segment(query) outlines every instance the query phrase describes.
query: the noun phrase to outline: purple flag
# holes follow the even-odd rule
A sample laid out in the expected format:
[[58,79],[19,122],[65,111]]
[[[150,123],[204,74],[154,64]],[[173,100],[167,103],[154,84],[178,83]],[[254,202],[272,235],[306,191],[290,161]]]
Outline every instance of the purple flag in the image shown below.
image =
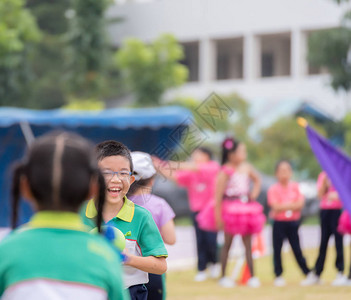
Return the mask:
[[327,174],[338,193],[341,200],[345,209],[351,214],[351,159],[346,155],[342,152],[333,146],[328,140],[317,133],[314,129],[307,125],[306,130],[307,136],[311,147],[318,161],[322,168]]

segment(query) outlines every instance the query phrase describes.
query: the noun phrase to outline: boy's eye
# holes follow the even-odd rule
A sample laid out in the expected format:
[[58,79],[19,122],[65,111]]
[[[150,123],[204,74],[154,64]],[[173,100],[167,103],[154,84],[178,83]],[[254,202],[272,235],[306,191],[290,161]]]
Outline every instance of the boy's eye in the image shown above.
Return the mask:
[[128,178],[130,175],[130,173],[128,172],[119,172],[119,175],[124,178]]
[[101,172],[103,173],[101,174],[106,175],[110,175],[114,173],[111,171],[105,170]]
[[114,176],[115,175],[119,178],[125,180],[125,179],[129,179],[131,175],[131,172],[124,171],[116,172],[109,170],[103,170],[102,173],[106,180],[111,180]]

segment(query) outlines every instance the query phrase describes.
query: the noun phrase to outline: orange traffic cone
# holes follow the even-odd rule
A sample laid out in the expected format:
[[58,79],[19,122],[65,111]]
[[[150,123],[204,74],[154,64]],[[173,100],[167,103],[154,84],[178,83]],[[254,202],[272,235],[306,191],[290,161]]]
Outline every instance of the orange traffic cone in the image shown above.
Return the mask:
[[265,245],[264,238],[262,232],[261,233],[256,235],[253,237],[252,248],[252,252],[255,258],[256,257],[260,257],[264,255],[265,253]]
[[247,281],[251,278],[251,275],[249,267],[247,263],[245,261],[245,263],[243,267],[241,278],[240,277],[239,284],[242,285],[246,285]]

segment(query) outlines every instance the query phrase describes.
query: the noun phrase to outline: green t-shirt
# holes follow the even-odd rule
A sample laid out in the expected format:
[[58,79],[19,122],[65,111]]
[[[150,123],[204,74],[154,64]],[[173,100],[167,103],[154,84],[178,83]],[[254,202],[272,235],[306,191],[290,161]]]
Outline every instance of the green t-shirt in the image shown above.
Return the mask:
[[80,216],[74,213],[43,211],[33,216],[28,224],[10,233],[0,244],[0,295],[5,299],[9,298],[15,299],[78,299],[130,299],[124,288],[122,277],[121,263],[117,253],[103,236],[86,233],[87,227],[81,223]]
[[[146,256],[167,257],[168,254],[163,242],[162,238],[150,212],[144,208],[134,204],[134,203],[125,197],[123,206],[116,216],[105,224],[118,228],[126,237],[126,247],[129,253],[134,255],[146,257]],[[148,274],[145,272],[129,266],[123,266],[124,270],[126,287],[138,284],[143,284],[148,282]],[[81,209],[81,215],[84,223],[91,228],[95,227],[96,208],[93,200],[89,200]]]

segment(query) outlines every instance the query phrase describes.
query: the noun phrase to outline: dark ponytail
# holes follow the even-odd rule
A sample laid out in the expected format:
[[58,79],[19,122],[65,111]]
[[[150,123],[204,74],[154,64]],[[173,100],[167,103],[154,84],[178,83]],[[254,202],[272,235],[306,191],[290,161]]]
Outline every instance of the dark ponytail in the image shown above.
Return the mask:
[[23,170],[23,164],[19,164],[14,167],[13,173],[12,188],[11,190],[12,194],[12,205],[11,226],[14,230],[17,226],[19,200],[20,198],[20,181]]
[[12,227],[15,228],[17,224],[18,212],[18,206],[20,198],[20,183],[21,175],[25,175],[28,180],[29,187],[39,210],[48,210],[77,212],[82,203],[86,200],[90,190],[90,185],[93,178],[97,179],[99,184],[98,209],[98,226],[100,231],[101,227],[103,206],[105,201],[105,186],[104,179],[98,168],[98,164],[93,150],[94,148],[90,142],[76,134],[61,131],[50,133],[36,139],[30,146],[22,163],[18,165],[14,168],[12,189]]
[[240,143],[239,140],[235,140],[234,138],[227,138],[223,141],[222,146],[222,157],[221,164],[223,165],[228,161],[228,157],[229,153],[234,152],[236,151]]
[[104,204],[105,202],[105,189],[106,191],[105,184],[105,180],[101,172],[102,171],[97,170],[99,191],[98,193],[97,206],[97,214],[96,223],[98,230],[99,233],[101,233],[101,226],[103,218],[102,216]]

